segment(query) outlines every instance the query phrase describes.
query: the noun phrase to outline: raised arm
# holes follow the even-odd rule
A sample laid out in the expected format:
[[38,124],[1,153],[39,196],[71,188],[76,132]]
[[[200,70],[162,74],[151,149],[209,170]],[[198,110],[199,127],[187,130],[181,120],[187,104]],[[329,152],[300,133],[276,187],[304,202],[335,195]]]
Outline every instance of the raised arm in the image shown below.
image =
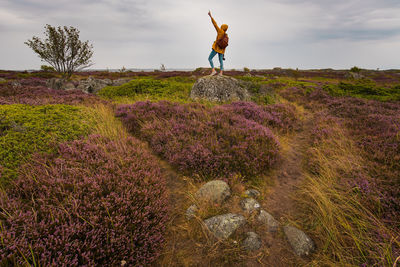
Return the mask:
[[217,34],[220,30],[220,29],[217,24],[215,20],[213,18],[210,11],[209,10],[208,15],[209,15],[214,26],[217,32]]

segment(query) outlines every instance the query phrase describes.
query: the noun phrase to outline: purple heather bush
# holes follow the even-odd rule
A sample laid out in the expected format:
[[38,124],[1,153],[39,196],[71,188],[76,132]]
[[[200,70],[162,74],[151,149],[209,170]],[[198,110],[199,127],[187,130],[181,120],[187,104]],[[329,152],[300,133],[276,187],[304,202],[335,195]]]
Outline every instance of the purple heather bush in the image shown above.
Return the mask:
[[21,174],[6,191],[0,192],[0,220],[1,224],[0,241],[0,266],[21,266],[26,264],[44,266],[120,266],[122,261],[126,261],[128,266],[141,266],[150,264],[160,255],[167,216],[167,198],[164,178],[154,158],[139,141],[131,137],[127,141],[125,145],[111,141],[99,136],[90,136],[88,140],[81,140],[60,144],[56,153],[37,155],[35,161],[22,167]]
[[[34,105],[57,104],[74,104],[72,105],[81,104],[104,103],[107,101],[102,100],[98,97],[94,95],[87,94],[79,90],[70,90],[66,91],[62,90],[56,90],[45,87],[41,85],[38,86],[29,84],[25,86],[23,79],[20,86],[13,86],[8,83],[4,84],[0,84],[0,104],[25,104]],[[31,83],[34,79],[30,79]],[[38,82],[32,82],[35,84]]]
[[[157,103],[145,102],[137,102],[132,105],[121,105],[117,110],[116,116],[120,117],[130,132],[149,143],[150,147],[169,162],[183,172],[197,175],[204,179],[219,177],[225,177],[236,174],[240,174],[249,180],[267,171],[277,160],[280,144],[268,126],[286,129],[293,127],[292,108],[279,105],[272,107],[264,107],[250,103],[242,102],[208,108],[199,104],[180,104],[161,101]],[[288,119],[285,114],[290,114]]]
[[283,132],[287,132],[293,129],[296,125],[297,119],[295,112],[295,107],[291,105],[285,104],[277,104],[261,106],[256,104],[252,102],[235,102],[231,104],[224,105],[220,108],[226,109],[228,113],[230,112],[244,116],[247,119],[258,123],[262,125],[276,129]]

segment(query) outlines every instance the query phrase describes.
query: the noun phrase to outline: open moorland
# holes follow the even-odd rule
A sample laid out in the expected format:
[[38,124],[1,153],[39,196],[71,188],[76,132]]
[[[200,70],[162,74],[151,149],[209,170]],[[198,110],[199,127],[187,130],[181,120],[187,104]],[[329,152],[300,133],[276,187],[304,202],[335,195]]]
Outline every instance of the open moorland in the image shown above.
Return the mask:
[[[0,266],[301,266],[393,266],[400,252],[400,71],[342,70],[294,70],[288,69],[227,71],[223,74],[244,81],[248,86],[252,100],[221,103],[193,100],[189,97],[192,86],[198,78],[208,75],[211,70],[199,68],[191,72],[162,71],[148,72],[78,72],[71,77],[73,84],[88,78],[116,80],[126,78],[126,83],[116,86],[107,86],[95,93],[85,93],[79,90],[55,90],[47,86],[49,79],[58,77],[57,73],[44,71],[32,72],[0,71]],[[226,239],[216,239],[204,224],[204,219],[229,212],[242,214],[241,202],[247,189],[257,189],[259,205],[278,221],[279,227],[273,234],[263,225],[252,219],[253,213],[243,213],[248,222]],[[199,207],[194,218],[188,220],[185,215],[187,209],[195,202],[196,191],[207,182],[218,179],[225,181],[231,189],[231,197],[223,203]],[[282,227],[289,224],[303,231],[315,242],[315,250],[307,256],[297,256],[286,239]],[[250,230],[260,235],[262,246],[257,250],[247,250],[242,241]]]

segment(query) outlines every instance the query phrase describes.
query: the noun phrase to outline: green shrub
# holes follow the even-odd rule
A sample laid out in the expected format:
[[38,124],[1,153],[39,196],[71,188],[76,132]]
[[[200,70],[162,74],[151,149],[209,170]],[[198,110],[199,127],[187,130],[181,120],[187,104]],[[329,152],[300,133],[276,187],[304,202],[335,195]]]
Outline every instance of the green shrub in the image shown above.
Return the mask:
[[150,77],[138,78],[120,86],[108,86],[99,91],[99,95],[110,99],[117,100],[123,98],[128,98],[134,100],[143,100],[141,99],[156,100],[165,99],[173,101],[188,101],[191,88],[192,88],[194,80],[190,78],[176,77],[161,80]]
[[55,72],[55,69],[51,66],[43,65],[42,64],[40,68],[42,71],[49,72]]
[[358,73],[363,69],[356,67],[358,66],[355,66],[351,68],[350,71],[351,72]]
[[345,82],[339,82],[338,84],[334,84],[324,85],[323,89],[327,91],[330,95],[335,96],[350,96],[369,99],[373,99],[383,101],[395,100],[400,100],[400,85],[396,85],[391,87],[384,87],[376,85],[374,81],[367,79],[362,79],[353,83]]
[[252,97],[252,101],[260,105],[265,105],[276,104],[277,102],[277,96],[274,94],[265,94],[263,95],[259,95]]
[[54,105],[34,106],[16,104],[12,105],[0,105],[0,175],[1,177],[0,184],[3,184],[16,177],[18,168],[22,162],[28,159],[33,152],[50,152],[50,143],[63,141],[72,140],[89,133],[90,129],[90,125],[85,118],[84,112],[81,108],[67,105]]

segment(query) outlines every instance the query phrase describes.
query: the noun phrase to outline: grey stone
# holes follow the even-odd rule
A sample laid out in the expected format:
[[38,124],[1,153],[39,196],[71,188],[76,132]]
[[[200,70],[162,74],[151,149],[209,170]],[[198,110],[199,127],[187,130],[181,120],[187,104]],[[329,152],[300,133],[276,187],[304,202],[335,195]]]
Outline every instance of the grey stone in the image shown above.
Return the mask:
[[78,86],[77,85],[77,89],[84,91],[82,92],[91,93],[96,93],[103,88],[110,85],[113,85],[113,82],[109,79],[96,79],[90,76],[90,77],[85,80],[81,80]]
[[261,195],[259,191],[254,189],[248,189],[250,190],[246,190],[244,193],[246,197],[257,198]]
[[196,214],[198,210],[198,207],[194,204],[190,206],[186,211],[185,216],[187,220],[190,220],[195,217]]
[[313,241],[302,231],[292,226],[285,226],[284,228],[284,232],[287,238],[295,253],[299,256],[309,255],[309,254],[315,250],[315,245]]
[[212,76],[206,76],[198,79],[193,86],[190,95],[191,98],[195,100],[198,99],[206,99],[210,101],[218,102],[222,102],[236,100],[249,100],[250,96],[247,89],[247,84],[234,78],[227,76],[223,76],[216,75]]
[[48,87],[57,90],[62,90],[65,83],[66,83],[65,79],[57,78],[52,78],[48,80],[47,79],[46,86]]
[[196,192],[194,196],[197,201],[202,202],[206,202],[214,204],[222,204],[231,194],[231,192],[228,184],[225,182],[221,180],[214,180],[205,184]]
[[275,232],[278,230],[279,224],[277,220],[270,214],[264,210],[261,210],[259,215],[257,217],[257,221],[266,225],[267,225],[269,233],[270,232]]
[[242,209],[248,213],[250,213],[254,211],[259,210],[261,206],[260,205],[255,199],[251,198],[246,198],[240,201],[240,206],[241,204]]
[[245,240],[243,242],[243,248],[249,251],[254,251],[260,249],[262,244],[261,239],[258,234],[257,234],[254,232],[248,232],[247,231]]
[[1,78],[0,77],[0,82],[5,82],[6,80],[7,79]]
[[119,78],[121,79],[117,79],[113,81],[112,80],[112,85],[115,86],[119,86],[128,82],[133,79],[131,78]]
[[215,216],[205,220],[204,222],[207,227],[217,238],[222,239],[226,239],[234,233],[240,226],[245,224],[246,223],[246,219],[241,215],[229,213],[227,214]]
[[21,124],[14,122],[16,121],[11,121],[11,127],[13,131],[18,132],[26,132],[26,127],[25,127]]
[[75,90],[76,88],[74,84],[75,83],[69,82],[68,82],[64,84],[63,89],[66,90]]
[[21,83],[17,81],[12,81],[14,82],[11,82],[12,87],[14,88],[21,87]]
[[346,73],[345,77],[348,78],[358,80],[364,78],[365,78],[365,76],[359,73],[355,72],[350,72]]

